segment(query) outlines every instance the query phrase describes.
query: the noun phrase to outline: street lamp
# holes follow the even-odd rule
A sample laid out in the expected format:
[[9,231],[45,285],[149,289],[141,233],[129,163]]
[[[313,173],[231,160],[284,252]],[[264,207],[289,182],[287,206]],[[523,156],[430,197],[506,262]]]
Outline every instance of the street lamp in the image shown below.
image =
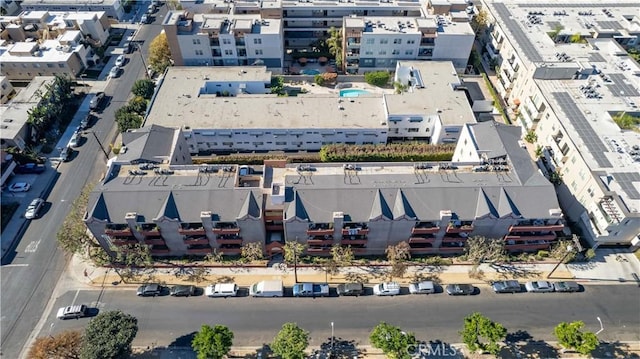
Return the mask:
[[595,318],[598,320],[598,321],[600,325],[600,329],[595,333],[596,336],[601,333],[604,329],[603,324],[600,317],[599,316]]
[[566,253],[558,263],[547,276],[547,278],[551,278],[551,276],[560,265],[561,264],[562,264],[570,253],[572,253],[573,249],[573,246],[569,245],[566,248]]

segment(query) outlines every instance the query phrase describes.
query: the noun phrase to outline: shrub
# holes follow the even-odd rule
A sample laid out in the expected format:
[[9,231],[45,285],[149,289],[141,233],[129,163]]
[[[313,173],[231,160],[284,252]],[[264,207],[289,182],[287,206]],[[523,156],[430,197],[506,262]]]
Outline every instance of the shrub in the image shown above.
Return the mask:
[[369,72],[365,74],[365,81],[369,84],[373,86],[376,86],[381,87],[385,86],[389,83],[391,76],[389,72],[385,71],[375,71],[373,72]]
[[397,144],[371,145],[357,145],[335,144],[323,146],[320,151],[320,158],[322,162],[400,162],[423,161],[450,161],[453,155],[454,145],[433,145],[421,143],[399,143]]
[[324,77],[320,74],[318,74],[314,76],[314,83],[320,86],[324,85],[325,81]]
[[151,99],[154,92],[155,84],[152,80],[148,79],[140,79],[135,82],[132,89],[132,93],[137,96],[139,96],[145,99]]
[[543,250],[539,250],[537,253],[537,257],[542,258],[548,258],[550,253],[548,252],[550,251]]

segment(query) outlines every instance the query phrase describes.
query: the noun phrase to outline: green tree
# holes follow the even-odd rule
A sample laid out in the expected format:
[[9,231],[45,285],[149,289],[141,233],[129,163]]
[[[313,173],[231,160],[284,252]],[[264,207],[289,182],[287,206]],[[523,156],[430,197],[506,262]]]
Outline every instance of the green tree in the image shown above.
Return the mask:
[[583,42],[583,40],[581,34],[579,32],[572,35],[569,40],[572,43],[579,43]]
[[245,262],[250,262],[259,260],[263,259],[263,248],[261,243],[257,242],[251,242],[244,244],[241,248],[241,256]]
[[139,96],[145,99],[150,99],[153,95],[155,87],[154,81],[147,79],[140,79],[135,82],[132,89],[132,93],[137,96]]
[[565,27],[561,25],[557,25],[554,29],[553,31],[547,33],[550,38],[555,42],[559,41],[558,40],[558,37],[561,32],[564,28]]
[[287,241],[283,247],[283,254],[285,262],[292,265],[295,261],[297,256],[298,261],[299,259],[306,249],[306,245],[303,244],[296,241]]
[[413,333],[405,333],[399,328],[381,321],[373,330],[370,334],[369,339],[372,345],[376,348],[380,349],[388,358],[395,359],[410,359],[415,348],[418,343]]
[[126,105],[117,110],[115,116],[116,124],[117,122],[119,132],[125,132],[130,129],[135,129],[140,128],[143,120],[141,116],[136,113],[132,111],[130,107]]
[[533,143],[537,141],[537,134],[532,130],[528,130],[524,138],[528,143]]
[[138,331],[137,320],[134,316],[119,311],[107,311],[99,314],[89,322],[85,330],[83,343],[81,349],[81,359],[124,359],[129,358],[131,351],[131,344],[135,337]]
[[276,94],[280,95],[284,94],[284,78],[281,76],[273,76],[271,80],[270,92],[273,94]]
[[488,20],[488,15],[485,9],[481,9],[473,18],[471,22],[471,25],[473,29],[476,36],[480,36],[487,28],[488,23],[489,19]]
[[148,62],[151,67],[155,72],[159,73],[163,73],[167,67],[171,65],[171,54],[167,38],[165,32],[161,33],[153,39],[149,46],[149,57]]
[[223,359],[229,352],[233,343],[234,334],[230,331],[228,327],[221,325],[215,325],[214,327],[204,324],[194,337],[191,343],[192,347],[197,354],[197,359]]
[[406,272],[407,268],[406,261],[410,259],[411,257],[409,244],[404,241],[395,245],[391,245],[387,247],[385,251],[387,255],[387,259],[391,266],[390,272],[389,274],[391,278],[396,277],[402,278]]
[[143,97],[139,96],[135,96],[128,101],[128,109],[132,112],[134,112],[141,116],[143,116],[146,112],[147,106],[147,102]]
[[331,248],[332,261],[338,266],[346,266],[351,264],[354,259],[354,255],[352,250],[350,246],[342,246],[336,245]]
[[82,253],[91,248],[99,247],[99,245],[91,236],[87,234],[87,229],[83,219],[86,211],[89,196],[94,184],[87,184],[83,189],[80,194],[72,203],[70,211],[65,218],[61,227],[55,236],[60,247],[66,252],[70,254]]
[[563,322],[557,325],[554,329],[554,333],[562,347],[569,349],[574,350],[583,355],[588,355],[596,349],[599,344],[597,337],[593,332],[583,331],[584,323],[581,321],[575,321],[571,323]]
[[485,262],[494,263],[504,261],[507,259],[504,243],[504,240],[500,239],[489,238],[482,236],[472,236],[466,239],[464,251],[465,251],[466,260],[474,264],[480,264]]
[[381,87],[385,86],[389,83],[391,76],[389,72],[387,71],[375,71],[371,72],[365,73],[365,82],[373,86]]
[[80,331],[68,330],[54,336],[41,337],[37,338],[31,347],[28,354],[28,358],[33,359],[80,359],[80,350],[82,343],[82,335]]
[[342,46],[342,33],[341,29],[337,29],[334,27],[329,28],[329,37],[326,41],[327,46],[330,54],[334,56],[336,63],[337,68],[342,68],[342,55],[343,51]]
[[270,346],[272,351],[283,359],[302,359],[306,357],[305,352],[309,342],[309,333],[301,328],[295,323],[285,323],[274,339]]
[[[464,318],[464,324],[463,329],[460,333],[464,344],[473,352],[480,350],[486,352],[496,355],[500,352],[501,347],[498,343],[506,338],[507,329],[499,323],[494,322],[480,313],[474,311],[474,313]],[[482,338],[486,341],[481,341]]]

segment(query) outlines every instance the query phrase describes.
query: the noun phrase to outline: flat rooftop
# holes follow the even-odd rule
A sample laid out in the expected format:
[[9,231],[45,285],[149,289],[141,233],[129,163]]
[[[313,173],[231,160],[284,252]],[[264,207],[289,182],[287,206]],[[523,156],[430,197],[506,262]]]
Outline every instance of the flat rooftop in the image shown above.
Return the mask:
[[18,42],[13,45],[8,45],[8,50],[1,54],[0,58],[2,62],[9,63],[38,62],[44,63],[51,62],[65,62],[72,56],[76,56],[73,51],[76,47],[71,47],[71,51],[67,52],[56,49],[61,46],[59,40],[45,40],[39,46],[40,56],[18,55],[13,55],[9,52],[15,52],[28,53],[38,43],[32,42]]
[[23,0],[22,3],[23,8],[26,6],[32,6],[36,5],[43,6],[48,4],[55,5],[71,5],[94,6],[112,6],[120,0]]

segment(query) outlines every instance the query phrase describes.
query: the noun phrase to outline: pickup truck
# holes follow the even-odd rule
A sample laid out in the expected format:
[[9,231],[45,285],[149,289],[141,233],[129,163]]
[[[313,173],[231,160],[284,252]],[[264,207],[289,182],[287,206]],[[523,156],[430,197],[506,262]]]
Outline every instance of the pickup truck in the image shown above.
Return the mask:
[[329,288],[328,284],[306,283],[302,283],[293,285],[293,295],[296,297],[325,297],[329,296]]
[[37,174],[45,172],[46,168],[44,165],[33,163],[26,163],[28,164],[21,165],[15,168],[14,172],[18,174]]

